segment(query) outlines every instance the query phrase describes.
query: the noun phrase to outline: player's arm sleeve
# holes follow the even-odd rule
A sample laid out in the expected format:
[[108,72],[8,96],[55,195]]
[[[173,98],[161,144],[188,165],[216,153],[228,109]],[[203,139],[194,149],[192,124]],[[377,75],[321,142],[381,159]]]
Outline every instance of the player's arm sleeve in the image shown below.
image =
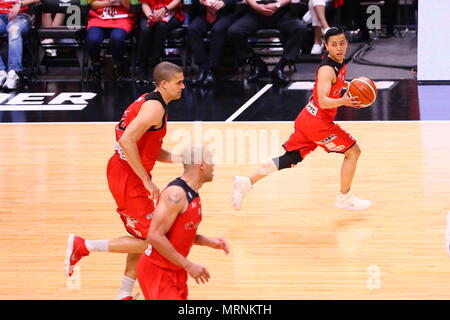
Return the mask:
[[317,81],[317,91],[319,103],[320,107],[325,109],[338,107],[342,105],[341,99],[334,99],[329,97],[330,92],[332,85],[332,83],[335,78],[335,73],[332,67],[328,66],[323,66],[318,70]]
[[187,259],[177,251],[168,239],[166,235],[169,231],[178,215],[183,212],[187,204],[187,201],[185,193],[179,186],[172,186],[164,190],[161,195],[153,216],[147,240],[152,246],[156,250],[164,257],[176,265],[185,269],[189,263]]
[[141,180],[150,179],[148,174],[142,164],[137,147],[137,142],[149,128],[159,124],[164,114],[164,110],[161,104],[154,100],[149,100],[143,104],[138,114],[130,123],[125,130],[118,142],[121,148],[124,153],[128,163],[136,174]]

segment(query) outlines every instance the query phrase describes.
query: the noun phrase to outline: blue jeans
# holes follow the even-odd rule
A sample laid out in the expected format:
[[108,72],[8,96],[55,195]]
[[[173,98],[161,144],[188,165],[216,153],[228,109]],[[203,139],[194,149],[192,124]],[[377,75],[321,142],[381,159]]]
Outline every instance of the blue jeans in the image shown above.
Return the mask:
[[7,68],[1,56],[0,57],[0,70],[13,70],[17,72],[23,71],[22,61],[23,47],[23,43],[22,34],[30,30],[32,22],[30,16],[25,14],[18,14],[14,20],[8,21],[8,14],[0,14],[0,36],[7,32],[8,32],[8,66]]
[[92,61],[97,62],[100,57],[101,45],[104,39],[109,36],[110,40],[112,59],[113,59],[113,63],[117,65],[121,62],[126,51],[125,41],[128,34],[124,29],[118,28],[110,28],[90,27],[87,32],[86,44],[90,57]]

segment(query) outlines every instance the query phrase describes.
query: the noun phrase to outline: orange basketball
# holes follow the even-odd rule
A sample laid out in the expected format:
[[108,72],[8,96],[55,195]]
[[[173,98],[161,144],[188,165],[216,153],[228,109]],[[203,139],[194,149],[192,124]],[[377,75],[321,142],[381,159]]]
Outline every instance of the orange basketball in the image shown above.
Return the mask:
[[350,96],[358,96],[358,100],[362,102],[362,107],[367,107],[373,104],[376,99],[377,95],[377,90],[376,86],[372,80],[366,77],[359,77],[354,79],[350,83],[349,88],[349,92]]

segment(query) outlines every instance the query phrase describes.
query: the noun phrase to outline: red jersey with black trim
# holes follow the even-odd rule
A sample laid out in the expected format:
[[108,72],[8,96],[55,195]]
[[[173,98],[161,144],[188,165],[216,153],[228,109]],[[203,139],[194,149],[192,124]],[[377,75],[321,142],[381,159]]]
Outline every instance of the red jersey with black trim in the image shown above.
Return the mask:
[[[184,180],[179,177],[170,183],[169,183],[167,187],[176,185],[184,189],[188,202],[188,206],[186,210],[178,215],[166,236],[178,252],[185,257],[187,257],[193,245],[197,233],[197,229],[202,219],[202,215],[201,204],[199,194],[192,189]],[[162,268],[173,270],[182,270],[182,268],[169,261],[156,250],[150,246],[149,246],[145,253],[151,263]]]
[[314,116],[319,119],[327,120],[332,122],[335,117],[337,112],[337,108],[329,108],[325,109],[321,108],[319,102],[317,89],[318,79],[318,72],[320,68],[324,66],[328,66],[332,67],[336,75],[336,81],[331,87],[328,97],[335,99],[341,98],[341,90],[344,85],[347,70],[347,66],[343,63],[339,63],[334,60],[327,55],[321,62],[316,72],[316,77],[315,84],[313,90],[313,94],[307,106],[303,109],[301,113],[306,112]]
[[[162,147],[163,141],[167,131],[167,125],[166,125],[168,117],[167,110],[167,106],[161,95],[157,90],[156,92],[147,93],[141,96],[126,109],[120,121],[116,126],[115,130],[116,134],[116,141],[118,141],[129,124],[137,115],[143,103],[149,100],[156,100],[161,103],[165,111],[164,115],[162,119],[162,124],[160,128],[152,129],[148,129],[137,142],[138,151],[142,164],[148,173],[152,170],[160,152]],[[115,144],[115,155],[126,161],[126,157],[118,143]]]

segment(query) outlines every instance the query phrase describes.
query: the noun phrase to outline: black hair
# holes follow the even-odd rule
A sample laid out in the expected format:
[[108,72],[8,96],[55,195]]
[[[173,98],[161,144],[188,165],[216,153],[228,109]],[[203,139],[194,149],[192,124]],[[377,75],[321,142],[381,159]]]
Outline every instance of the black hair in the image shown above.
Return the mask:
[[332,28],[328,29],[324,36],[324,39],[327,44],[329,39],[332,36],[340,35],[341,34],[345,34],[343,28],[339,27],[330,27]]

